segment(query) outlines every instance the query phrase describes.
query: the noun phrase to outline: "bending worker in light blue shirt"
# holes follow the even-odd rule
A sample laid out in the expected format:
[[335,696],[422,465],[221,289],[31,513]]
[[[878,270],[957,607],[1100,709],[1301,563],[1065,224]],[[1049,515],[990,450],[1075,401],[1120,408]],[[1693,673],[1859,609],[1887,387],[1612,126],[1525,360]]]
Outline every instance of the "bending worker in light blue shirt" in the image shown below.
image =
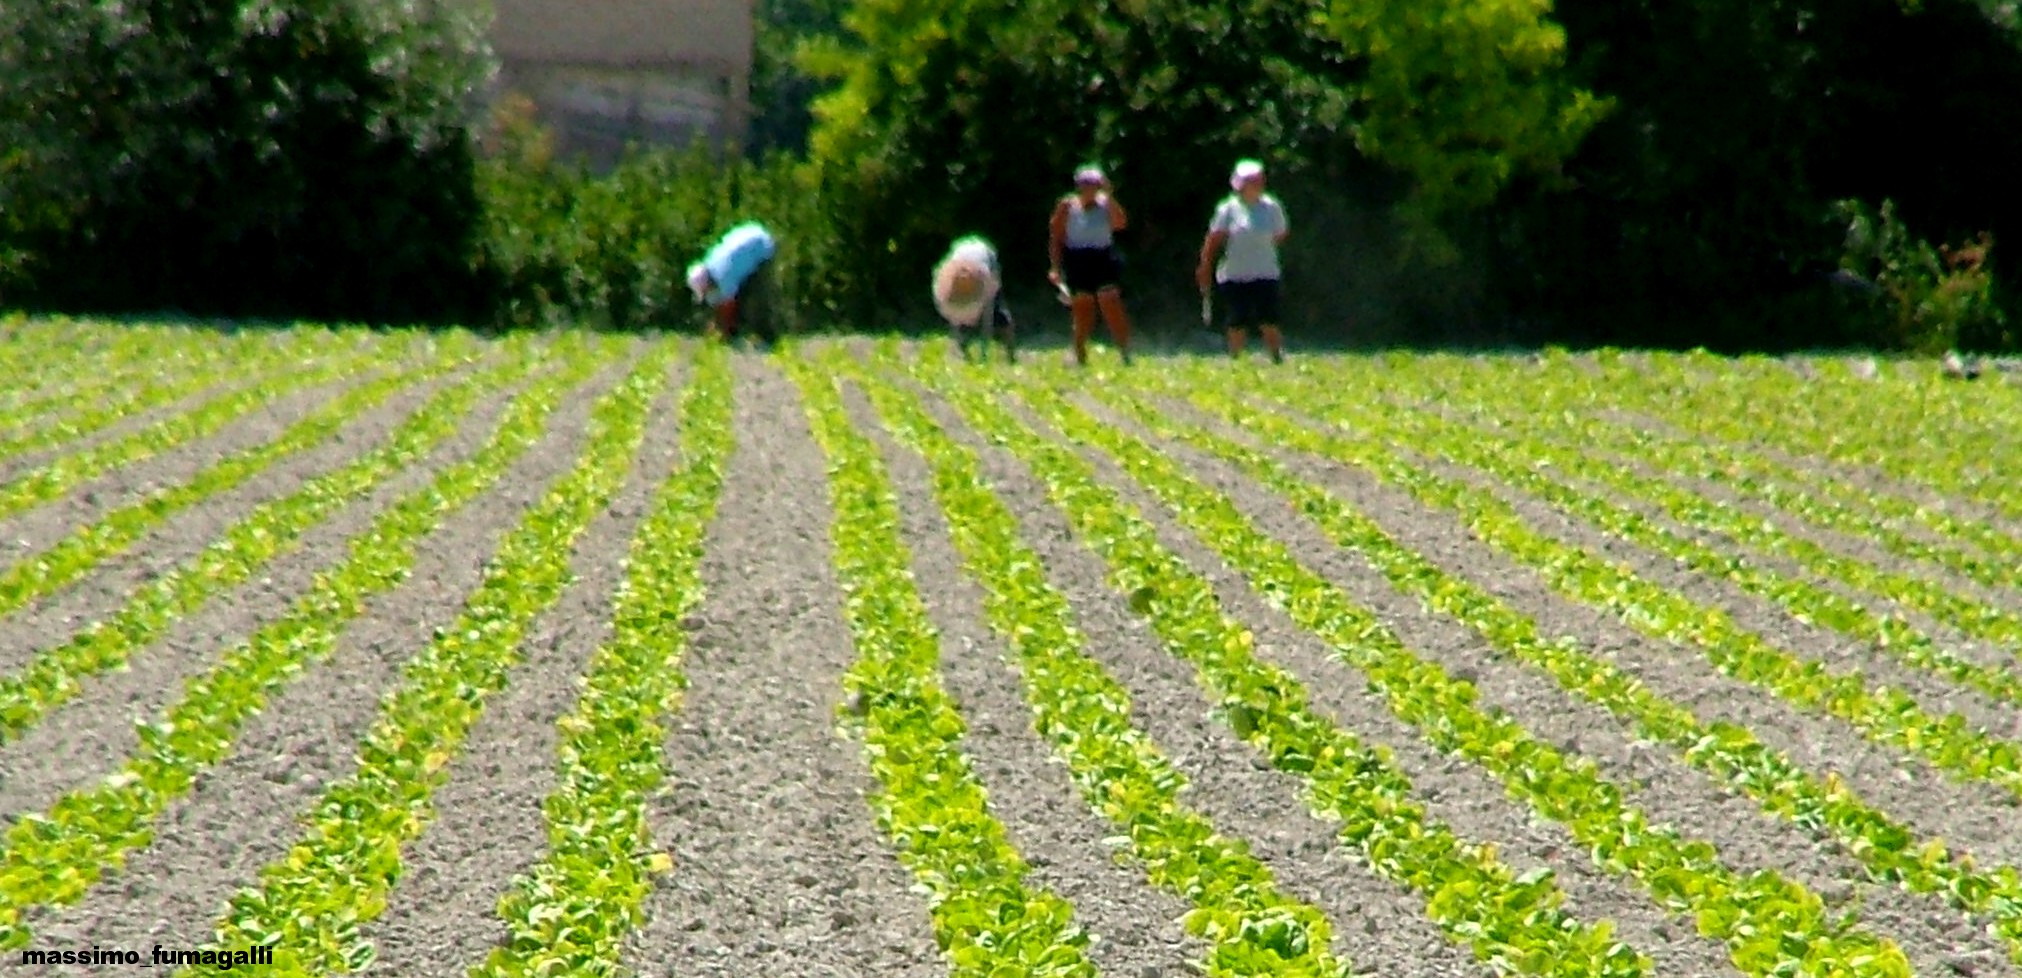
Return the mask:
[[703,258],[687,267],[686,281],[697,302],[712,306],[715,314],[715,330],[726,342],[734,339],[742,323],[750,323],[768,347],[778,339],[775,324],[776,286],[772,273],[772,262],[777,250],[776,240],[764,226],[754,221],[731,228],[706,253]]

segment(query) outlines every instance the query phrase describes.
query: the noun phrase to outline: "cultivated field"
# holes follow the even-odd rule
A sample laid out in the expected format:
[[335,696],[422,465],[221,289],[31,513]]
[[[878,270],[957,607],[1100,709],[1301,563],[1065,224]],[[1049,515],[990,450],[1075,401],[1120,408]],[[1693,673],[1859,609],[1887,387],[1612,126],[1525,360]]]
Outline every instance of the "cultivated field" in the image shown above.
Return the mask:
[[[961,365],[945,345],[819,340],[766,356],[671,338],[195,330],[17,319],[0,343],[0,928],[10,965],[53,953],[273,947],[272,975],[1090,976],[2022,976],[2022,388],[1998,375],[1966,383],[1907,362],[1864,378],[1845,362],[1632,355],[1157,360]],[[115,966],[28,963],[26,973],[103,974]]]

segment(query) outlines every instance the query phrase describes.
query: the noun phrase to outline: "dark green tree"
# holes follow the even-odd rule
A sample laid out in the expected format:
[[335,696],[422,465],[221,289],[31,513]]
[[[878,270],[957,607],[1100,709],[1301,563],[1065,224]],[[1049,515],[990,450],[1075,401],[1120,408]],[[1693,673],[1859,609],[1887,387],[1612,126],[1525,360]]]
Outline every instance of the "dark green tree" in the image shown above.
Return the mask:
[[1503,268],[1502,287],[1527,311],[1557,319],[1586,339],[1735,348],[1881,341],[1831,298],[1827,275],[1837,266],[1847,227],[1833,216],[1837,199],[1895,200],[1908,228],[1921,236],[1956,242],[1992,230],[1996,269],[2012,276],[2015,263],[2000,260],[2003,241],[2022,241],[2022,98],[2022,53],[2014,32],[1988,20],[1990,6],[1964,0],[1928,0],[1910,10],[1892,0],[1697,0],[1689,4],[1604,0],[1559,0],[1557,15],[1567,26],[1575,73],[1581,82],[1617,100],[1619,109],[1597,128],[1564,170],[1578,185],[1571,193],[1535,193],[1503,215],[1501,247],[1486,257]]
[[813,121],[811,106],[823,87],[822,81],[806,73],[795,60],[795,52],[805,41],[839,35],[845,0],[757,0],[754,60],[750,97],[754,108],[746,154],[755,160],[774,152],[804,154]]
[[400,3],[393,0],[137,0],[124,4],[41,0],[0,5],[0,144],[11,148],[0,177],[1,233],[27,273],[14,296],[31,304],[88,310],[179,309],[189,313],[396,321],[462,313],[477,299],[467,273],[477,210],[467,127],[473,93],[491,68],[484,23],[472,6],[452,0]]
[[1398,0],[1212,0],[1064,2],[858,0],[844,18],[846,37],[809,44],[801,59],[808,71],[837,84],[816,103],[812,154],[825,165],[852,174],[874,213],[890,216],[881,246],[914,261],[957,230],[978,229],[1003,236],[1014,275],[1035,272],[1048,202],[1064,189],[1069,168],[1087,158],[1106,163],[1136,216],[1132,244],[1149,252],[1191,246],[1238,156],[1262,156],[1281,174],[1342,172],[1349,160],[1381,165],[1370,181],[1337,192],[1404,208],[1408,244],[1436,264],[1453,256],[1437,231],[1442,220],[1493,201],[1506,183],[1530,172],[1548,176],[1606,107],[1557,76],[1560,39],[1540,4],[1518,0],[1456,0],[1429,5]]

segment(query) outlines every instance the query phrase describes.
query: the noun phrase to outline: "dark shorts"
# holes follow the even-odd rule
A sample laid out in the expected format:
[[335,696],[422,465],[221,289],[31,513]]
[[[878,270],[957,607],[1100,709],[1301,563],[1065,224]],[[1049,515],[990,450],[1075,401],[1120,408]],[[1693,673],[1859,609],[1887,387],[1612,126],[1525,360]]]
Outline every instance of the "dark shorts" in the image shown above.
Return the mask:
[[1063,252],[1062,273],[1068,291],[1073,294],[1092,294],[1120,285],[1121,259],[1113,247],[1098,248],[1068,248]]
[[1222,282],[1217,285],[1218,298],[1224,309],[1223,321],[1225,326],[1233,329],[1257,326],[1276,326],[1280,324],[1281,310],[1281,282],[1275,278],[1258,280]]

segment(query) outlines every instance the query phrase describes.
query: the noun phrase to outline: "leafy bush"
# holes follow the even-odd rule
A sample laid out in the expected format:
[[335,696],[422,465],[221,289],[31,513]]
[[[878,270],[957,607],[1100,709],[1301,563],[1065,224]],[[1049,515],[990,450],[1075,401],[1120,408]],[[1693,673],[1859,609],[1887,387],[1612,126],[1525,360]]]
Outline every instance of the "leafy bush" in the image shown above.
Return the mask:
[[1882,329],[1874,339],[1881,345],[1927,354],[1962,348],[1982,349],[2012,346],[2015,339],[2005,331],[2005,317],[1994,297],[1993,275],[1987,261],[1994,239],[1984,231],[1975,242],[1955,249],[1949,245],[1936,246],[1911,234],[1896,214],[1894,200],[1884,200],[1878,213],[1859,200],[1836,201],[1833,212],[1848,228],[1841,268],[1856,279],[1871,284],[1882,315]]
[[533,121],[528,103],[510,100],[501,104],[486,135],[487,154],[477,168],[484,219],[474,264],[491,298],[493,320],[503,326],[578,323],[611,330],[698,325],[703,315],[681,281],[684,269],[730,226],[749,219],[764,222],[780,241],[775,266],[789,328],[808,329],[820,322],[855,319],[870,314],[855,289],[861,257],[846,232],[848,208],[836,205],[820,170],[778,153],[757,162],[726,158],[700,140],[683,149],[634,149],[610,171],[598,175],[572,162],[555,160],[550,137]]

